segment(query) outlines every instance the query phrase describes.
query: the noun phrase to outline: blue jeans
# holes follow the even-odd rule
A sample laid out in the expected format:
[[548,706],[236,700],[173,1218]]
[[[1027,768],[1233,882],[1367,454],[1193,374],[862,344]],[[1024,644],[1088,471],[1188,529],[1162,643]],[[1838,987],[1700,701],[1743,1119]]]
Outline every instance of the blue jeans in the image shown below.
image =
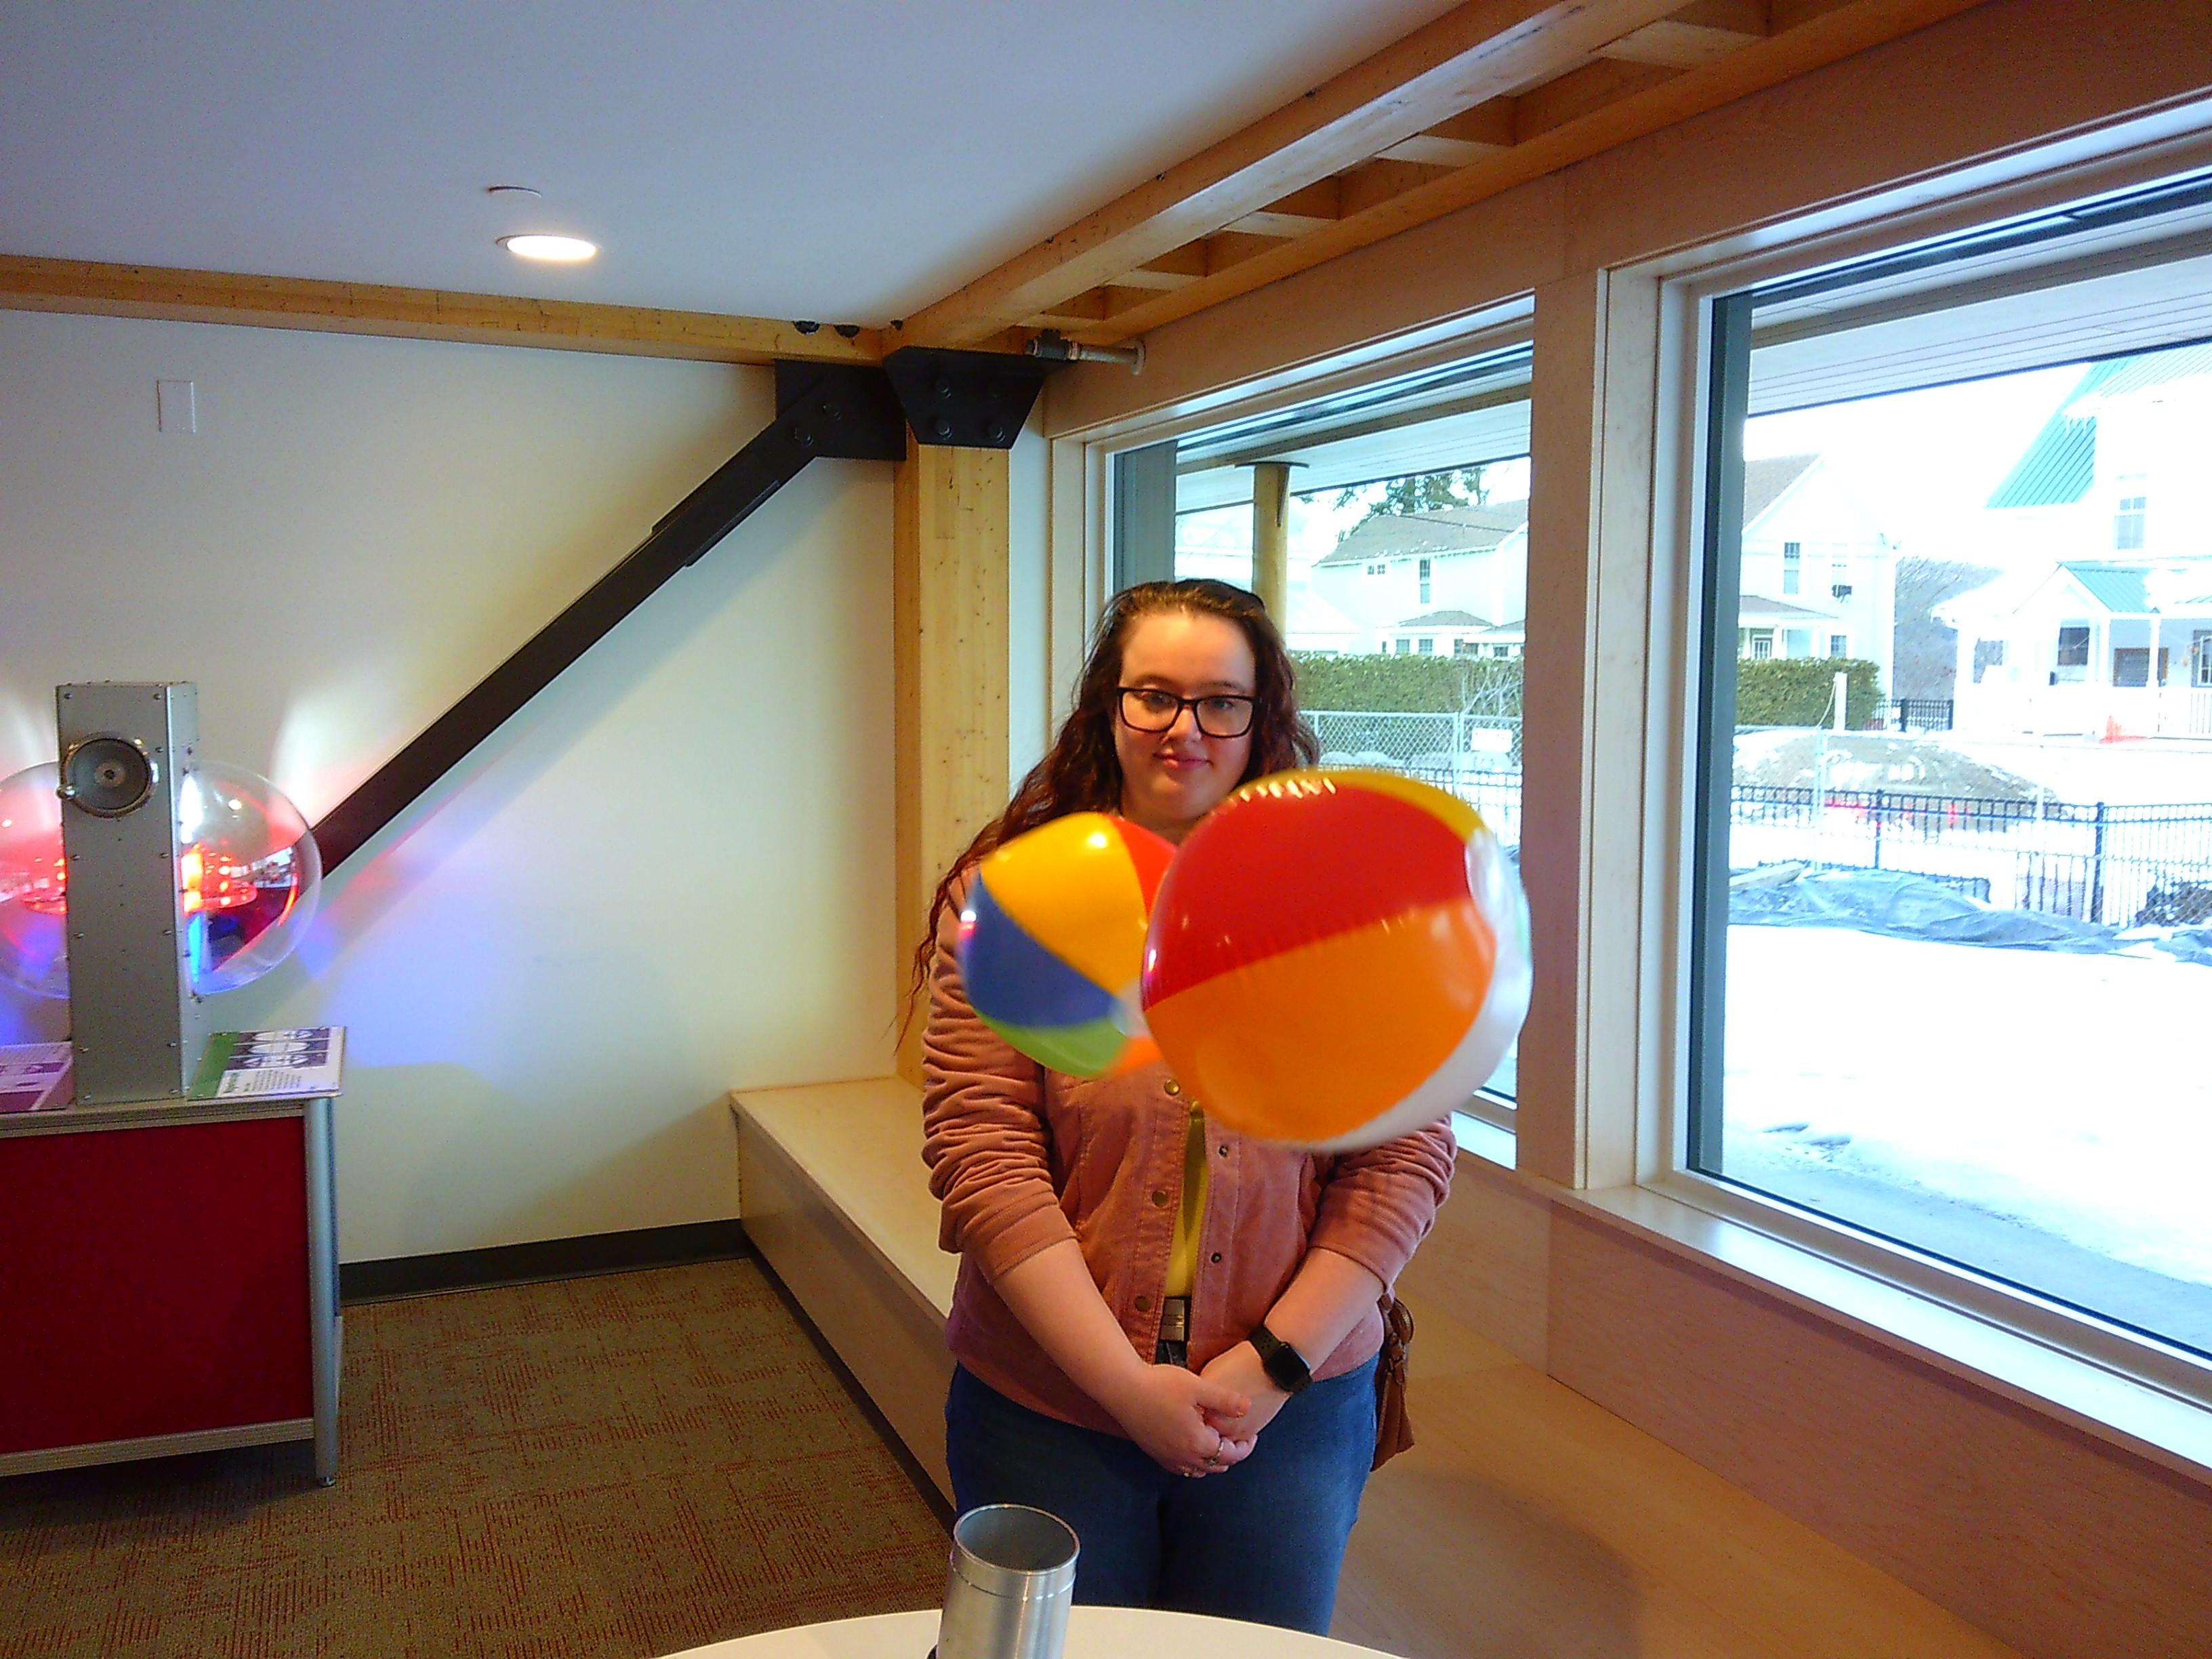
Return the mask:
[[1340,1565],[1373,1455],[1376,1436],[1375,1363],[1313,1386],[1289,1400],[1261,1435],[1250,1456],[1221,1474],[1191,1479],[1163,1469],[1131,1440],[1048,1418],[1006,1399],[962,1367],[956,1369],[946,1406],[947,1455],[958,1511],[1005,1501],[1042,1508],[1068,1522],[1080,1540],[1074,1598],[1078,1603],[1152,1607],[1263,1623],[1325,1634],[1331,1618]]

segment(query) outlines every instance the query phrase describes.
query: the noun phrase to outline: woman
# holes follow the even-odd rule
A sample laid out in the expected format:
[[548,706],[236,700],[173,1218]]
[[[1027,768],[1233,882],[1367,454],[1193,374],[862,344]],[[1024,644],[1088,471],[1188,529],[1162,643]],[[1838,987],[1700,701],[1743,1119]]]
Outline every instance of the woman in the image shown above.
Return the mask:
[[1068,811],[1103,809],[1177,842],[1240,782],[1314,759],[1316,744],[1297,714],[1290,659],[1254,596],[1215,581],[1145,583],[1115,597],[1082,678],[1077,708],[1000,819],[981,833],[938,890],[915,978],[928,982],[925,1156],[942,1210],[941,1243],[963,1256],[946,1338],[958,1364],[947,1404],[947,1451],[957,1508],[1019,1501],[1059,1514],[1079,1533],[1078,1601],[1167,1607],[1326,1632],[1343,1553],[1375,1446],[1378,1297],[1404,1266],[1448,1189],[1454,1145],[1442,1126],[1351,1156],[1321,1157],[1249,1139],[1211,1123],[1163,1066],[1088,1081],[1051,1072],[1006,1045],[973,1013],[953,951],[960,900],[980,857],[1005,840]]

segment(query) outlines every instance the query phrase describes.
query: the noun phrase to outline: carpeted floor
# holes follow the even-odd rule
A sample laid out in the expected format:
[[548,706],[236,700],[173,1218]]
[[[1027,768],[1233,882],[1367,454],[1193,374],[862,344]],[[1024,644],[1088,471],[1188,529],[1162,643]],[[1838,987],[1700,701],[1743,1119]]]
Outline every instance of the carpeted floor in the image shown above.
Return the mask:
[[733,1636],[825,1619],[939,1604],[948,1542],[940,1523],[754,1261],[729,1261],[354,1306],[346,1311],[340,1479],[331,1489],[314,1486],[305,1447],[276,1447],[0,1480],[0,1659],[50,1656],[477,1659],[641,1659]]

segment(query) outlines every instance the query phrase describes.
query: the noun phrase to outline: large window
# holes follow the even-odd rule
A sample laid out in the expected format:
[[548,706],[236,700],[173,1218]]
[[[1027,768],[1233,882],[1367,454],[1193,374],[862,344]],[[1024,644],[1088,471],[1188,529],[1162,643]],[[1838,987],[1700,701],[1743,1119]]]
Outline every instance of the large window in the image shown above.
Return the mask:
[[[1476,806],[1517,856],[1521,817],[1521,661],[1526,612],[1529,356],[1526,346],[1212,428],[1115,457],[1114,543],[1117,583],[1169,574],[1255,585],[1257,499],[1267,477],[1288,469],[1286,600],[1279,621],[1299,668],[1301,702],[1328,764],[1390,769],[1454,792]],[[1496,1109],[1509,1109],[1516,1084],[1510,1054],[1485,1091]],[[1172,541],[1138,547],[1133,537],[1161,537],[1166,491],[1172,491]]]
[[[1703,488],[1704,562],[1687,1160],[1693,1171],[2086,1314],[2180,1360],[2212,1355],[2212,678],[2203,670],[2212,607],[2212,258],[2203,253],[2209,186],[2196,179],[1721,296],[1712,302]],[[1821,548],[1824,580],[1798,584],[1776,546]]]

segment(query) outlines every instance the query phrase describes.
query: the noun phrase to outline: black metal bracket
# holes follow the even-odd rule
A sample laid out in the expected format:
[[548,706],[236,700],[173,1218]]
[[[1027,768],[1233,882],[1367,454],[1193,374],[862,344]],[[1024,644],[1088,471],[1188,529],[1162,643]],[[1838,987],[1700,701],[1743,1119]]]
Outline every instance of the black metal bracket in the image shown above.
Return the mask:
[[886,356],[883,365],[918,442],[924,445],[1010,449],[1024,424],[1046,377],[1065,365],[1059,362],[995,353],[924,347],[904,347]]
[[897,397],[883,369],[872,367],[779,360],[774,366],[778,417],[792,443],[823,459],[898,461],[906,457],[905,419]]
[[769,425],[659,521],[639,546],[327,814],[313,830],[325,871],[335,869],[400,814],[673,575],[696,562],[814,459],[900,461],[906,457],[908,422],[921,443],[1008,448],[1025,422],[1044,376],[1058,364],[985,353],[907,348],[882,367],[783,362],[775,363],[777,414]]

